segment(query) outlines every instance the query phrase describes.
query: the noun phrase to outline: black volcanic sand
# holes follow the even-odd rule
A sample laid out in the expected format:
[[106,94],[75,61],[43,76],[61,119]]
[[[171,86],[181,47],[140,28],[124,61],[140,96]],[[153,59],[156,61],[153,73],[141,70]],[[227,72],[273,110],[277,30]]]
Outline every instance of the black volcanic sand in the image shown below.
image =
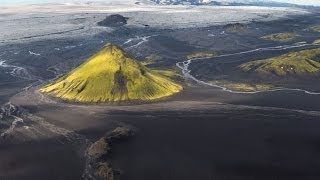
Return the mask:
[[[175,179],[302,179],[318,179],[320,175],[318,169],[320,164],[319,127],[320,96],[310,95],[304,93],[283,91],[254,94],[233,94],[214,88],[198,86],[186,87],[182,93],[159,102],[142,105],[83,105],[52,102],[38,94],[32,88],[19,94],[15,95],[30,83],[2,72],[12,70],[0,67],[0,102],[5,103],[9,101],[23,108],[34,116],[43,117],[44,121],[54,125],[55,134],[36,122],[26,118],[24,124],[20,123],[10,136],[0,139],[0,179],[81,179],[85,166],[84,151],[87,145],[85,140],[93,142],[102,137],[106,132],[123,125],[136,129],[136,135],[128,141],[115,144],[109,158],[114,168],[121,170],[120,179],[140,180]],[[299,31],[309,42],[318,35],[308,32],[300,30],[320,21],[312,16],[296,17],[296,21],[287,20],[249,24],[246,32],[239,34],[220,34],[224,26],[202,28],[171,30],[160,30],[149,28],[131,28],[124,26],[111,33],[103,33],[85,38],[46,40],[23,44],[8,45],[2,44],[0,50],[7,53],[1,56],[9,64],[24,67],[39,80],[46,82],[56,76],[51,70],[64,74],[81,63],[100,48],[108,41],[121,45],[130,38],[154,35],[149,41],[134,48],[130,48],[136,41],[123,47],[133,56],[141,60],[153,53],[163,57],[163,61],[152,65],[150,67],[174,68],[176,62],[183,60],[188,53],[211,50],[221,53],[231,53],[263,47],[276,46],[282,44],[257,39],[263,35],[288,30]],[[190,67],[196,75],[205,79],[226,75],[216,70],[216,64],[208,60],[193,64]],[[228,61],[237,60],[249,61],[254,58],[267,57],[286,52],[282,51],[228,58]],[[71,139],[55,129],[58,126],[71,131]],[[221,65],[227,74],[232,72],[233,65]],[[28,50],[41,54],[41,56],[30,55]],[[299,27],[291,28],[294,22],[298,22]],[[37,134],[33,127],[45,134]],[[198,66],[199,72],[193,68]],[[216,34],[211,38],[210,33]],[[23,126],[29,126],[30,130]],[[80,141],[77,135],[81,136]]]
[[3,140],[0,140],[0,162],[0,179],[81,179],[83,170],[83,163],[84,165],[83,155],[81,150],[81,146],[76,146],[69,142],[69,144],[62,144],[58,141],[59,137],[54,138],[45,140],[38,140],[19,142],[20,143],[14,142],[9,143]]
[[[291,178],[295,176],[320,176],[317,170],[320,163],[318,145],[320,122],[318,122],[320,116],[319,112],[295,111],[288,109],[221,104],[212,103],[215,101],[228,102],[244,101],[246,97],[234,96],[218,91],[213,92],[211,88],[187,88],[184,92],[163,102],[132,106],[123,105],[119,106],[101,105],[86,106],[58,103],[47,103],[39,99],[37,95],[31,90],[20,94],[11,99],[12,103],[17,104],[26,109],[36,116],[45,117],[51,124],[71,130],[86,137],[93,142],[115,127],[122,125],[133,127],[137,131],[136,135],[128,141],[116,143],[112,148],[109,160],[115,169],[120,169],[122,173],[119,179],[245,179]],[[61,144],[56,140],[62,138],[51,136],[48,141],[37,140],[25,143],[18,141],[17,145],[2,145],[8,150],[3,150],[1,154],[8,154],[4,160],[5,164],[18,164],[14,166],[1,165],[0,172],[7,172],[4,177],[17,178],[11,174],[23,168],[19,165],[27,161],[29,169],[22,172],[26,177],[37,177],[39,171],[48,164],[57,168],[51,171],[58,172],[53,175],[50,170],[46,169],[40,174],[43,179],[67,179],[68,176],[73,179],[80,177],[83,169],[83,144],[70,145],[70,143]],[[297,105],[289,98],[284,104]],[[35,157],[30,151],[38,152]],[[278,100],[276,104],[280,105],[282,100]],[[259,98],[255,100],[251,99],[252,102],[257,102]],[[313,107],[320,107],[318,103]],[[305,103],[301,97],[300,102]],[[56,148],[46,148],[51,146]]]
[[25,87],[29,84],[30,84],[30,81],[20,81],[16,82],[8,82],[0,84],[0,104],[3,104],[9,101],[10,97],[11,97],[17,93],[18,93],[22,90],[21,89]]
[[125,173],[119,179],[152,179],[156,180],[165,179],[268,179],[298,179],[302,177],[306,179],[320,176],[318,169],[320,164],[319,141],[320,133],[318,132],[319,122],[319,116],[315,117],[300,114],[275,111],[245,110],[226,110],[218,108],[217,109],[173,112],[163,111],[129,113],[125,111],[120,111],[111,113],[118,119],[139,127],[139,133],[135,139],[126,143],[122,143],[114,149],[116,159],[113,161],[114,165],[121,168]]

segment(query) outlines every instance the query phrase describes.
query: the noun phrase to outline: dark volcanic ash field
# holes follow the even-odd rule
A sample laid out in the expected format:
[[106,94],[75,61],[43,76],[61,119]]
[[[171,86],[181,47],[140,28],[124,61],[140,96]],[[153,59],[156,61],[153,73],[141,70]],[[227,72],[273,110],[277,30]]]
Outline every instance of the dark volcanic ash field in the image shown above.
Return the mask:
[[[86,153],[86,148],[116,127],[126,127],[132,129],[135,135],[124,141],[115,142],[107,158],[117,172],[116,179],[130,180],[193,179],[318,179],[320,162],[320,132],[320,88],[318,79],[302,83],[284,85],[294,90],[255,93],[253,94],[228,92],[205,83],[216,79],[231,80],[242,79],[233,70],[239,63],[271,57],[292,51],[319,47],[310,44],[319,37],[319,33],[306,31],[307,27],[320,24],[320,15],[299,9],[282,8],[226,7],[187,7],[140,5],[84,6],[70,5],[35,5],[24,7],[6,7],[0,14],[0,101],[2,105],[0,111],[0,179],[94,179],[94,171],[90,164],[92,160]],[[37,89],[51,80],[68,72],[97,51],[108,41],[120,45],[132,56],[141,61],[152,54],[160,58],[154,63],[147,66],[151,68],[170,69],[176,70],[179,74],[177,81],[184,86],[184,91],[172,97],[145,104],[124,103],[85,105],[57,101],[38,92]],[[183,73],[175,64],[184,62],[187,54],[209,50],[223,54],[236,54],[231,56],[212,58],[192,62],[187,69],[191,71],[192,78]],[[301,34],[294,42],[281,43],[260,40],[261,35],[289,31]],[[111,27],[97,26],[107,15],[120,14],[125,18],[118,17],[123,22]],[[249,27],[245,32],[233,33],[225,31],[225,25],[237,22],[245,24]],[[259,50],[247,53],[241,52],[270,47],[280,47],[272,50]],[[305,45],[296,47],[295,43],[305,41]],[[149,11],[141,11],[147,7]]]

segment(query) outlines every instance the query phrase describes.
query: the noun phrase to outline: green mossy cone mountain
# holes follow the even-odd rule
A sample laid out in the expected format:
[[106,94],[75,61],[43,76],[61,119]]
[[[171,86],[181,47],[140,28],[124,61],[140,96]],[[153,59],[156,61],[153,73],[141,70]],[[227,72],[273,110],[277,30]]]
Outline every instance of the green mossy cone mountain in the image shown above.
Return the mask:
[[129,101],[134,100],[141,101],[145,101],[157,99],[175,94],[182,90],[182,87],[165,77],[145,67],[135,60],[128,56],[126,52],[118,46],[110,44],[106,44],[103,48],[81,65],[66,75],[60,78],[54,82],[40,89],[40,92],[47,93],[48,95],[66,100],[78,102],[106,102]]

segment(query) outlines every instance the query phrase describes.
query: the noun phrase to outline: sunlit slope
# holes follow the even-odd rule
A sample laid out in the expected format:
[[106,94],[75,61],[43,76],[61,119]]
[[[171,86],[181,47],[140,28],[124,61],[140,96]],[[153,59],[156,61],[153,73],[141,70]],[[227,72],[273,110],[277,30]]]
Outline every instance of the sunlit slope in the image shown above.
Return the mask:
[[287,42],[293,40],[298,37],[299,37],[299,35],[294,33],[274,33],[276,34],[272,34],[261,37],[261,39],[272,41],[283,42]]
[[317,26],[313,26],[309,27],[309,30],[316,32],[320,32],[320,25],[315,25]]
[[167,78],[145,67],[138,62],[128,56],[120,47],[111,44],[107,44],[98,52],[77,68],[65,76],[59,79],[55,82],[44,87],[40,91],[44,93],[47,93],[52,96],[67,100],[81,102],[111,102],[120,101],[139,100],[143,101],[156,99],[172,95],[182,90],[181,86],[173,82]]
[[278,76],[295,75],[301,76],[306,75],[320,75],[320,48],[316,48],[318,49],[305,50],[294,52],[289,53],[279,56],[267,59],[254,61],[246,63],[239,65],[240,69],[246,72],[253,72],[261,74],[274,74]]

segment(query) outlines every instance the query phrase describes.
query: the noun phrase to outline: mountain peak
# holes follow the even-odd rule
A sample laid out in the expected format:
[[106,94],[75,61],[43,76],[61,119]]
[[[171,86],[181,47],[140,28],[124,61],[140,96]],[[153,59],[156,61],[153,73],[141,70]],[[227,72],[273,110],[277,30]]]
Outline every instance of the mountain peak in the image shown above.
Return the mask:
[[103,54],[112,56],[117,59],[114,60],[123,60],[125,58],[129,58],[129,55],[119,46],[111,43],[107,43],[107,44],[103,46],[103,47],[100,51],[103,56]]
[[122,51],[124,54],[125,52],[120,46],[110,43],[108,43],[104,45],[103,48],[104,49],[112,51],[114,50],[115,51]]
[[134,100],[139,101],[145,101],[157,99],[172,95],[182,90],[182,87],[169,79],[145,67],[131,57],[119,46],[108,43],[95,54],[81,65],[66,75],[60,78],[54,82],[40,89],[40,92],[46,93],[51,96],[70,101],[83,102],[105,102],[128,101]]

